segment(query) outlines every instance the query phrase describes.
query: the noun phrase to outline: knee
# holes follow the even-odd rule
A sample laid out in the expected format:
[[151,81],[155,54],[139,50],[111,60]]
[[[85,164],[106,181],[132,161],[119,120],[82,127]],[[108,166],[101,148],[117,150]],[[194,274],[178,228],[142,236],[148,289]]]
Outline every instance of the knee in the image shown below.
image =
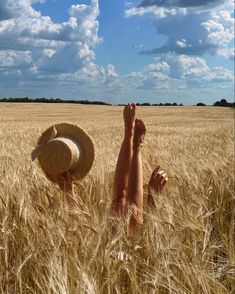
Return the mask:
[[125,189],[121,190],[118,194],[116,198],[116,202],[118,205],[119,206],[123,208],[126,206],[127,196],[127,191],[128,190]]

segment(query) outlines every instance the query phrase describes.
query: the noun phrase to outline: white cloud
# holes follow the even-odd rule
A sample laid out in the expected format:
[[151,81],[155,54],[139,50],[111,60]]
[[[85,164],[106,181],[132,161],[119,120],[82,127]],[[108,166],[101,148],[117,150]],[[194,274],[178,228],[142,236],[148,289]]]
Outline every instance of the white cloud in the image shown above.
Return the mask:
[[31,53],[30,51],[24,51],[26,52],[7,50],[9,51],[0,51],[0,67],[3,68],[3,67],[8,68],[14,67],[14,69],[18,67],[25,68],[25,67],[29,67],[33,62],[32,58]]
[[186,77],[194,76],[194,78],[197,74],[199,78],[200,77],[205,73],[209,71],[209,69],[204,59],[199,57],[193,57],[185,55],[181,55],[177,56],[173,55],[170,55],[166,57],[166,61],[168,64],[170,68],[169,76],[172,78],[177,79],[182,79]]
[[166,63],[168,62],[163,61],[162,62],[149,64],[149,65],[144,68],[144,71],[147,72],[153,72],[151,71],[160,72],[168,72],[170,68],[168,64]]
[[204,75],[203,79],[206,81],[215,82],[225,82],[234,81],[234,75],[232,71],[225,68],[221,66],[217,67],[212,68],[212,70],[205,75]]
[[84,91],[97,87],[105,90],[117,88],[121,85],[117,71],[113,64],[108,64],[107,67],[99,66],[95,63],[95,46],[101,42],[101,38],[98,35],[99,23],[97,19],[99,14],[99,9],[98,0],[92,0],[90,5],[80,4],[72,5],[68,11],[69,15],[68,21],[61,23],[54,23],[49,16],[43,16],[38,12],[33,9],[29,0],[21,0],[17,1],[9,0],[4,1],[4,9],[0,23],[0,75],[1,81],[6,85],[14,84],[20,87],[35,87],[41,83],[47,83],[48,91],[50,91],[50,85],[55,85],[51,88],[63,87],[70,90],[78,87]]
[[189,46],[190,46],[192,45],[188,45],[186,39],[182,38],[184,39],[178,40],[176,41],[176,45],[181,48],[185,48]]
[[234,48],[219,48],[221,49],[217,49],[217,54],[220,56],[222,56],[226,58],[227,59],[232,59],[230,60],[234,61],[235,53]]
[[218,67],[210,68],[207,64],[206,60],[200,57],[195,57],[184,55],[174,55],[168,54],[156,59],[156,63],[149,64],[142,70],[137,72],[133,72],[126,76],[126,83],[129,87],[150,90],[154,89],[156,90],[174,88],[176,83],[178,88],[183,88],[191,87],[188,89],[196,88],[201,86],[209,88],[214,87],[214,82],[227,83],[231,83],[233,80],[233,72],[223,67]]
[[118,77],[119,76],[114,66],[115,65],[109,64],[108,64],[105,73],[106,71],[106,78],[108,82],[109,82]]
[[[25,65],[29,64],[33,69],[32,74],[44,76],[48,74],[57,76],[60,73],[75,73],[83,68],[87,68],[94,62],[95,56],[94,48],[101,40],[98,35],[99,24],[97,19],[99,12],[98,0],[92,0],[90,5],[80,4],[72,5],[68,12],[70,16],[67,22],[61,23],[54,23],[49,16],[43,16],[32,7],[30,0],[0,0],[0,21],[0,41],[0,65],[8,63],[8,71],[12,68],[18,67],[21,72],[25,70]],[[18,62],[19,58],[23,60],[21,63]],[[26,77],[27,73],[22,76]]]
[[[232,58],[233,54],[230,48],[231,42],[234,38],[234,21],[232,0],[220,1],[214,1],[210,0],[204,1],[173,0],[169,1],[155,0],[145,0],[137,7],[127,9],[125,13],[128,17],[137,15],[140,16],[148,13],[153,15],[153,23],[158,33],[167,36],[167,42],[160,47],[144,50],[139,53],[146,54],[160,54],[169,52],[173,52],[178,54],[197,55],[203,55],[204,53],[208,53],[212,55],[219,55],[228,58]],[[214,6],[213,10],[210,6]]]
[[157,7],[152,6],[148,7],[135,7],[128,9],[125,11],[125,15],[126,17],[137,16],[142,16],[145,14],[152,14],[157,17],[160,18],[164,18],[168,15],[171,14],[175,14],[175,9],[168,9],[161,7]]
[[205,28],[206,29],[208,33],[206,43],[211,44],[216,47],[215,54],[218,55],[223,56],[226,58],[231,58],[233,55],[231,48],[228,48],[228,46],[234,38],[234,17],[232,17],[232,11],[230,11],[222,10],[226,8],[227,7],[225,6],[220,10],[216,10],[211,13],[211,17],[208,21],[202,22],[201,26]]

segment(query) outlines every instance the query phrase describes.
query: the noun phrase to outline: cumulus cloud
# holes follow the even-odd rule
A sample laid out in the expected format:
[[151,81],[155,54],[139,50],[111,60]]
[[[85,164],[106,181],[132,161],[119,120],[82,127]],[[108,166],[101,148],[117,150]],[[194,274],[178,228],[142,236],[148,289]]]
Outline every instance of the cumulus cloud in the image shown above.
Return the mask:
[[114,66],[115,65],[109,64],[108,64],[106,69],[105,70],[104,74],[105,78],[105,83],[107,84],[111,84],[116,81],[119,76]]
[[176,83],[178,88],[182,87],[190,87],[190,89],[200,87],[205,87],[209,88],[214,87],[213,83],[231,83],[234,81],[233,72],[223,67],[214,67],[210,68],[207,64],[206,60],[200,57],[195,57],[184,55],[167,54],[158,58],[157,57],[155,63],[150,64],[140,71],[131,73],[126,76],[126,82],[134,88],[139,89],[152,90],[150,89],[161,90],[174,88]]
[[229,11],[223,10],[219,10],[221,11],[216,11],[211,13],[211,19],[201,23],[201,27],[203,27],[207,32],[207,37],[206,42],[216,48],[215,53],[215,54],[226,57],[227,58],[233,58],[234,56],[234,48],[229,48],[228,46],[234,38],[234,16]]
[[186,80],[191,82],[196,80],[198,85],[200,83],[205,84],[211,82],[219,81],[224,82],[229,82],[233,81],[233,75],[232,71],[227,69],[223,67],[214,67],[210,68],[207,64],[206,60],[200,57],[195,57],[184,55],[175,56],[173,55],[169,55],[164,58],[167,64],[169,65],[170,69],[169,73],[169,77],[173,79],[179,79]]
[[30,51],[21,52],[17,52],[10,50],[6,51],[0,51],[0,67],[3,68],[16,68],[20,67],[21,68],[29,67],[33,62],[32,58],[31,53]]
[[189,44],[187,44],[187,40],[183,38],[184,39],[178,40],[176,41],[176,45],[181,48],[185,48],[190,47],[192,46]]
[[[99,12],[98,0],[92,0],[90,5],[80,4],[72,5],[68,11],[69,15],[68,21],[61,23],[54,23],[49,16],[43,16],[32,7],[32,2],[44,2],[41,0],[0,0],[0,74],[3,73],[3,68],[7,68],[7,72],[14,71],[17,67],[22,78],[27,78],[26,67],[31,73],[31,75],[35,75],[35,79],[42,77],[47,78],[47,75],[55,75],[57,78],[59,74],[68,73],[75,73],[83,69],[91,68],[94,63],[95,55],[94,48],[101,40],[98,35],[99,23],[97,19]],[[83,74],[88,71],[83,70]]]
[[98,0],[91,0],[90,5],[80,4],[72,5],[68,11],[69,17],[67,21],[62,23],[56,23],[48,16],[43,16],[33,8],[32,3],[39,2],[44,2],[41,0],[0,0],[0,77],[2,89],[11,89],[10,95],[14,95],[13,88],[17,89],[17,97],[25,89],[30,89],[40,95],[46,91],[46,95],[53,95],[55,91],[60,93],[60,95],[83,95],[80,93],[84,93],[89,96],[89,92],[93,89],[99,89],[105,92],[120,88],[121,84],[119,75],[114,65],[100,66],[95,63],[95,48],[102,40],[98,34],[99,24],[98,20],[99,12]]
[[[160,54],[169,52],[173,52],[179,54],[198,55],[202,55],[205,53],[209,53],[213,55],[220,55],[226,58],[233,58],[233,51],[228,47],[234,37],[234,25],[233,6],[231,0],[218,1],[206,0],[202,1],[176,0],[167,1],[161,0],[145,0],[137,7],[135,7],[126,11],[126,16],[141,15],[146,13],[150,13],[154,15],[153,23],[158,33],[167,36],[167,42],[160,47],[139,51],[143,54]],[[211,6],[213,6],[214,10],[210,10]]]
[[182,14],[170,15],[162,19],[155,18],[154,23],[155,27],[156,26],[158,33],[163,34],[168,36],[168,40],[162,47],[156,48],[149,50],[142,51],[142,53],[147,54],[157,54],[170,52],[174,52],[180,54],[200,55],[207,51],[216,49],[217,45],[207,41],[208,37],[208,32],[206,28],[200,25],[201,23],[207,20],[207,13],[197,14],[193,14],[189,13],[191,14],[181,15]]

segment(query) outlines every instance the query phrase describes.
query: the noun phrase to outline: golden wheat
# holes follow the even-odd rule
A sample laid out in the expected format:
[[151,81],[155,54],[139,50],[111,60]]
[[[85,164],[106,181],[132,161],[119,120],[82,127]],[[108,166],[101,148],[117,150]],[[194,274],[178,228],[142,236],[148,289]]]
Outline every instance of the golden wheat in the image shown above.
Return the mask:
[[[122,107],[43,104],[14,104],[0,103],[0,230],[0,292],[12,294],[19,293],[54,293],[58,294],[89,293],[99,294],[114,293],[177,293],[214,294],[235,293],[235,249],[234,230],[235,214],[234,181],[234,110],[228,108],[206,107],[139,107],[136,115],[146,120],[147,132],[143,153],[144,179],[146,185],[154,167],[159,163],[170,177],[164,193],[155,197],[156,209],[150,210],[145,206],[145,220],[142,229],[138,248],[133,250],[125,233],[125,224],[120,223],[120,232],[114,240],[110,239],[110,206],[113,176],[123,131]],[[77,198],[74,207],[67,207],[64,195],[57,187],[48,181],[36,163],[31,163],[30,154],[36,143],[38,137],[45,128],[58,122],[72,122],[85,128],[93,136],[96,146],[96,159],[94,167],[88,176],[75,187]],[[112,253],[123,251],[131,257],[127,260],[120,260]]]

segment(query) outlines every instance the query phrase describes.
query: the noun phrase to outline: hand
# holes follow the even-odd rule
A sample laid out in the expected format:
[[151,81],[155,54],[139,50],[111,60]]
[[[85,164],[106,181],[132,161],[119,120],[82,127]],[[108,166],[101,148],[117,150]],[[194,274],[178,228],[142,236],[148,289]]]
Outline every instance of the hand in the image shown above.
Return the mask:
[[73,195],[73,181],[71,173],[69,171],[65,171],[67,172],[64,172],[58,176],[58,181],[57,179],[60,189],[61,187],[61,190],[72,195]]
[[151,176],[150,179],[148,187],[148,193],[147,204],[152,207],[155,207],[155,203],[153,195],[155,193],[153,192],[158,193],[162,192],[163,189],[168,180],[168,178],[163,170],[161,170],[160,166],[157,166],[155,170],[153,171]]
[[149,191],[152,190],[153,190],[157,193],[160,193],[163,189],[168,180],[168,177],[167,177],[165,172],[159,167],[161,166],[157,166],[154,171],[153,171],[150,179],[148,189],[149,187]]

